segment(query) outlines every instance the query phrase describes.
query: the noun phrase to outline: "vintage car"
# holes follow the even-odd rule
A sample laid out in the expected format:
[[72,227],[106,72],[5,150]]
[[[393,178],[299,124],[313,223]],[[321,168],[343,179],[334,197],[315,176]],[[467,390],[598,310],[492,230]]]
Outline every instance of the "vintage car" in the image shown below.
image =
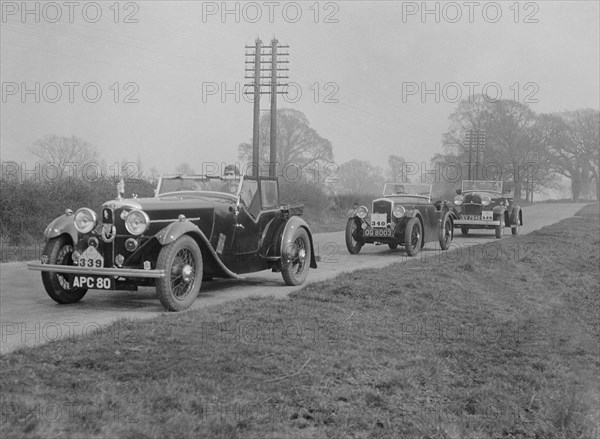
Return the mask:
[[376,199],[372,202],[372,210],[369,218],[369,209],[365,206],[357,206],[349,212],[346,230],[346,244],[348,251],[352,254],[358,254],[365,243],[382,244],[387,244],[392,250],[403,244],[408,256],[415,256],[426,242],[438,241],[443,251],[448,249],[453,237],[453,227],[454,215],[448,202],[431,203],[431,184],[424,184],[385,183],[383,197]]
[[69,209],[49,224],[44,233],[47,242],[40,263],[29,264],[30,269],[41,270],[43,284],[49,296],[60,304],[79,302],[89,289],[112,290],[136,290],[138,286],[155,286],[161,303],[168,311],[181,311],[190,307],[198,295],[203,279],[220,278],[240,278],[240,274],[270,269],[281,274],[286,285],[298,285],[303,283],[310,267],[317,268],[311,232],[305,221],[300,218],[302,207],[280,206],[278,180],[270,178],[234,177],[229,179],[200,176],[173,175],[160,178],[153,198],[122,198],[123,187],[119,188],[117,198],[103,204],[99,218],[91,208],[81,208],[74,213]]
[[457,217],[454,223],[454,227],[460,227],[463,235],[467,236],[470,229],[494,229],[496,238],[502,238],[505,227],[510,227],[513,235],[518,235],[519,227],[523,225],[523,216],[521,208],[514,204],[512,190],[503,190],[503,181],[463,181],[461,188],[454,199],[454,211]]

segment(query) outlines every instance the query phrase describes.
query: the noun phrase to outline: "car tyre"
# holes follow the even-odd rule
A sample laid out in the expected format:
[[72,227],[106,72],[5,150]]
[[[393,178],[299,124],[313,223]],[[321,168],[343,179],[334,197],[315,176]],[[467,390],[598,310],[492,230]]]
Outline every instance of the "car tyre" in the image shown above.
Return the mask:
[[462,227],[461,228],[461,232],[463,236],[468,236],[469,231],[469,227],[464,226]]
[[203,276],[203,264],[201,251],[197,243],[191,236],[183,235],[173,242],[162,247],[157,260],[157,269],[165,270],[166,276],[156,281],[157,294],[162,305],[169,311],[182,311],[187,309],[193,304],[199,293]]
[[500,224],[495,227],[495,235],[496,239],[499,239],[503,237],[505,224],[504,220],[504,216],[505,215],[501,214],[495,219],[500,221]]
[[453,237],[453,226],[452,221],[449,215],[445,214],[442,219],[442,224],[440,228],[440,233],[439,242],[441,250],[446,250],[450,247]]
[[520,226],[516,225],[518,226],[511,227],[511,231],[512,235],[516,235],[515,236],[519,234],[519,230]]
[[[44,272],[42,274],[42,281],[47,294],[56,302],[62,304],[69,304],[78,302],[87,294],[88,289],[79,287],[72,288],[68,279],[68,275],[54,272]],[[70,239],[67,236],[63,235],[58,237],[50,239],[47,243],[42,254],[48,256],[48,263],[54,265],[73,265],[73,261],[72,256],[74,249]]]
[[347,223],[345,235],[346,246],[350,254],[358,254],[364,244],[361,242],[355,239],[356,233],[359,227],[356,220],[354,218],[350,218]]
[[393,250],[397,248],[399,244],[397,243],[388,243],[388,247]]
[[291,252],[291,257],[290,261],[282,261],[282,276],[286,285],[294,286],[303,284],[308,274],[311,258],[311,247],[309,237],[307,231],[303,228],[298,228],[293,235],[290,252]]
[[405,249],[408,255],[412,257],[417,255],[420,250],[422,246],[422,241],[423,237],[421,224],[418,218],[411,218],[406,225],[404,242],[405,240]]

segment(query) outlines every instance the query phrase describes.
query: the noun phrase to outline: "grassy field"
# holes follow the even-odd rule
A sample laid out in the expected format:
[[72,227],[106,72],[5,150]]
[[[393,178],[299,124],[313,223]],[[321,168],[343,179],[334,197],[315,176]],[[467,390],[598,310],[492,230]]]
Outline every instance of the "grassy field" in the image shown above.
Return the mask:
[[287,299],[244,299],[215,307],[138,322],[119,322],[117,331],[109,328],[96,336],[58,342],[1,356],[1,437],[252,438],[313,437],[545,438],[597,438],[600,419],[598,382],[600,326],[598,205],[591,205],[571,218],[528,235],[507,238],[425,262],[413,261],[379,270],[361,271],[304,288]]

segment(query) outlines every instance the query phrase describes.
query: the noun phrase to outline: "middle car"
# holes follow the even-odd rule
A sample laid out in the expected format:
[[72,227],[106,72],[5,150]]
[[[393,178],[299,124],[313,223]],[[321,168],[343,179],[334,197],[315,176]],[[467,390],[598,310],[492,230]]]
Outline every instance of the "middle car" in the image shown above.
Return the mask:
[[438,241],[442,250],[448,250],[453,237],[453,222],[455,218],[450,203],[439,201],[432,204],[431,197],[431,184],[425,184],[385,183],[383,197],[373,200],[370,216],[367,206],[357,206],[349,212],[346,230],[346,244],[348,251],[352,254],[358,254],[364,244],[370,243],[377,244],[387,244],[392,250],[402,244],[409,256],[415,256],[426,242]]

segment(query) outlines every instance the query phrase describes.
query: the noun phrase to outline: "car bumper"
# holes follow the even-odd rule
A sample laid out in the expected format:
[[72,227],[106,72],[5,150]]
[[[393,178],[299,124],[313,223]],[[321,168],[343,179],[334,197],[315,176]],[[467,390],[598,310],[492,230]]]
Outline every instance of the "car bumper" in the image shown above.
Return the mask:
[[93,268],[63,265],[57,265],[37,263],[28,263],[28,270],[36,270],[50,272],[62,273],[82,275],[111,276],[141,278],[163,278],[167,276],[165,270],[149,270],[121,268]]
[[458,219],[454,221],[454,226],[472,225],[487,226],[496,226],[500,225],[500,221],[498,220],[462,220]]

